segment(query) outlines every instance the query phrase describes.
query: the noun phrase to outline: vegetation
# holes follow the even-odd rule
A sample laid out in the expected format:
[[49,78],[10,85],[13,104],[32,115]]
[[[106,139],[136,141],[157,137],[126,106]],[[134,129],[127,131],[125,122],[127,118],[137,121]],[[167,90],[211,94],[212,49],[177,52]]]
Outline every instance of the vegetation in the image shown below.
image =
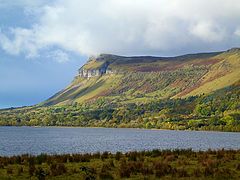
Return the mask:
[[61,126],[102,127],[122,127],[145,128],[171,129],[184,130],[209,130],[232,131],[240,131],[240,55],[240,49],[233,49],[225,52],[187,55],[169,58],[145,57],[126,57],[111,55],[101,55],[98,60],[93,57],[81,68],[86,73],[89,69],[94,71],[105,63],[114,73],[104,74],[100,76],[88,78],[77,76],[73,82],[65,89],[39,105],[29,107],[0,110],[0,125],[9,126]]
[[[187,55],[175,57],[127,57],[111,55],[101,55],[96,58],[90,58],[89,60],[81,69],[84,73],[91,74],[90,78],[83,77],[81,73],[77,75],[72,83],[66,88],[41,104],[46,106],[53,105],[69,105],[76,102],[79,103],[92,102],[97,100],[100,98],[104,98],[108,100],[119,104],[138,103],[147,103],[161,99],[184,98],[192,96],[198,96],[204,94],[210,94],[217,90],[222,89],[235,83],[239,82],[240,72],[240,49],[234,49],[224,52]],[[101,65],[104,65],[106,72],[99,76],[95,76],[95,72],[100,70]],[[107,73],[108,69],[112,73]]]
[[40,180],[49,179],[102,179],[161,179],[225,179],[240,179],[240,150],[213,150],[195,152],[189,149],[186,150],[157,150],[137,152],[130,152],[124,153],[118,152],[114,154],[108,152],[89,154],[75,154],[53,155],[42,154],[40,155],[34,156],[27,154],[18,156],[6,157],[0,157],[0,175],[1,179],[36,179]]
[[177,129],[178,130],[208,130],[231,131],[240,131],[240,86],[237,84],[223,89],[219,90],[212,94],[208,95],[194,96],[182,99],[166,99],[158,100],[148,103],[133,103],[121,104],[110,101],[105,98],[100,98],[96,101],[92,103],[86,103],[82,104],[76,103],[72,105],[67,105],[43,107],[28,107],[17,109],[0,110],[0,125],[11,126],[66,126],[97,127],[116,127],[139,128]]

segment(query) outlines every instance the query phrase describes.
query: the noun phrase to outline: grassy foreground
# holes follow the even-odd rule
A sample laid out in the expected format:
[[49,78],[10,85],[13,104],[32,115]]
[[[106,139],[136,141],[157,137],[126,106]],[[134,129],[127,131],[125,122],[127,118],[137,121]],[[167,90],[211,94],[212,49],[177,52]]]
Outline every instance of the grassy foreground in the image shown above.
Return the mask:
[[43,154],[36,156],[26,155],[7,157],[0,157],[0,179],[37,179],[41,180],[48,179],[101,179],[178,179],[240,179],[240,150],[220,150],[214,151],[212,150],[196,152],[188,149],[186,150],[158,150],[135,152],[129,152],[124,154],[119,152],[112,154],[107,152],[91,154],[79,154],[49,155]]

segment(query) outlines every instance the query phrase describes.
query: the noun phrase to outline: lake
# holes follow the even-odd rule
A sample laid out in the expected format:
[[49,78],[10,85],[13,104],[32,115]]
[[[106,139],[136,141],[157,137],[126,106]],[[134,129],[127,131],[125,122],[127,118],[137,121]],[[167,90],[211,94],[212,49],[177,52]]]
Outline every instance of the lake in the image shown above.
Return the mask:
[[195,150],[219,149],[223,148],[228,149],[240,149],[240,133],[220,132],[194,131],[182,131],[160,130],[129,129],[101,128],[86,128],[42,127],[0,127],[0,156],[6,156],[23,154],[27,153],[34,154],[47,153],[51,154],[74,153],[101,152],[106,151],[115,152],[119,151],[123,152],[137,150],[166,149],[182,149],[191,148]]

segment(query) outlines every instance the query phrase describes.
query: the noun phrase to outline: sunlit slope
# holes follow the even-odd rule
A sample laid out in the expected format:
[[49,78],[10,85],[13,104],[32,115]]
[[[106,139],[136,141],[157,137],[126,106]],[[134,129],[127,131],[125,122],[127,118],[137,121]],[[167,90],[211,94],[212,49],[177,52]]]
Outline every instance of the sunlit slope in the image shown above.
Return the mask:
[[80,69],[79,73],[68,87],[58,93],[42,104],[43,105],[67,104],[89,102],[95,102],[102,99],[116,103],[144,103],[158,99],[186,97],[203,94],[207,94],[235,83],[240,80],[240,49],[235,48],[225,52],[209,53],[194,54],[175,57],[152,57],[148,56],[140,57],[127,57],[111,55],[101,55],[95,58],[90,58],[88,62]]
[[209,61],[212,59],[217,59],[221,60],[219,61],[215,64],[211,65],[209,70],[196,84],[196,86],[191,89],[189,88],[177,95],[177,97],[184,97],[197,95],[202,94],[207,94],[219,89],[220,89],[233,84],[238,81],[239,81],[240,77],[240,50],[234,49],[233,49],[229,51],[221,54],[213,58],[209,59]]
[[45,102],[45,104],[51,105],[54,104],[68,104],[74,102],[83,102],[89,100],[94,99],[100,96],[104,96],[104,92],[105,94],[109,88],[114,85],[115,82],[119,77],[115,75],[111,75],[113,76],[108,76],[96,77],[89,79],[83,79],[81,80],[77,79],[68,87]]

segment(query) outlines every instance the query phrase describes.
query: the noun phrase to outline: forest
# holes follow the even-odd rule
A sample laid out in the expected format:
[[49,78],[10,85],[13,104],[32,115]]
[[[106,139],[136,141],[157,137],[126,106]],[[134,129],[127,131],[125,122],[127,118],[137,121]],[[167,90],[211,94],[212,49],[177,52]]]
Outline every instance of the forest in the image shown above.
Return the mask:
[[93,102],[83,103],[74,103],[70,105],[42,106],[36,106],[20,108],[13,108],[2,110],[0,112],[0,125],[5,126],[69,126],[92,127],[132,128],[147,128],[179,130],[206,130],[229,131],[240,132],[240,89],[238,85],[234,86],[234,85],[219,90],[207,95],[192,96],[187,98],[165,99],[157,100],[147,103],[119,103],[115,101],[114,102],[102,97]]

